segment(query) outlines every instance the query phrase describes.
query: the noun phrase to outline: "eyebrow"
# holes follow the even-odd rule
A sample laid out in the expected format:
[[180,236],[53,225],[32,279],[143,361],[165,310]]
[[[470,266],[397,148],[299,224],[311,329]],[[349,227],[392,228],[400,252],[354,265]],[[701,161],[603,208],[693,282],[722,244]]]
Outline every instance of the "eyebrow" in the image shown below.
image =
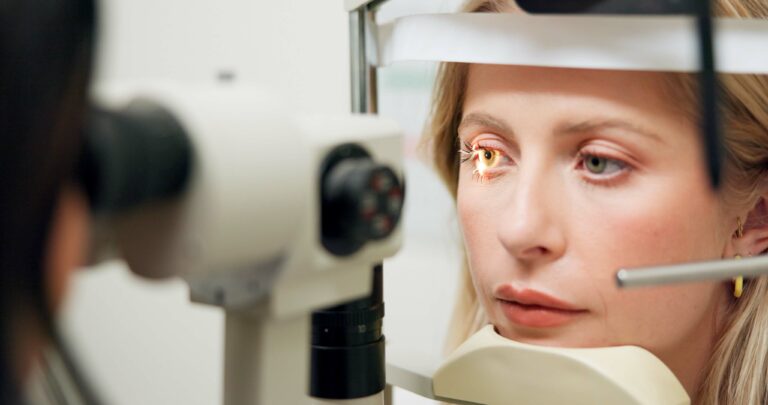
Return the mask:
[[619,129],[638,134],[652,139],[661,143],[664,143],[663,139],[656,133],[640,126],[626,121],[615,119],[602,120],[586,121],[574,124],[566,124],[559,127],[555,130],[555,134],[562,135],[602,131],[609,129]]
[[470,113],[462,118],[457,130],[459,132],[469,127],[475,126],[489,128],[502,133],[510,135],[514,135],[514,132],[508,124],[501,120],[491,115],[484,113]]
[[[619,129],[638,134],[652,139],[661,143],[664,143],[663,139],[656,133],[638,125],[625,121],[617,119],[607,119],[603,120],[591,120],[575,123],[567,123],[558,127],[554,133],[558,135],[564,135],[603,131],[610,129]],[[504,121],[489,114],[475,112],[463,117],[458,127],[458,132],[460,132],[468,127],[476,126],[488,128],[514,137],[514,132],[510,126]]]

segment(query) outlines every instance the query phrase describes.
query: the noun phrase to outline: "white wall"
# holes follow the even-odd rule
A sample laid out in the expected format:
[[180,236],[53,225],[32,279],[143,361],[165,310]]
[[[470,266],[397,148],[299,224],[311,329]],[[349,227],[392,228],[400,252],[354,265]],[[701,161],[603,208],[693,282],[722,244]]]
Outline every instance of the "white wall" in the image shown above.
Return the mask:
[[[297,111],[346,112],[349,108],[347,22],[341,1],[287,0],[264,1],[248,0],[106,0],[101,2],[101,32],[98,79],[102,81],[154,79],[160,78],[199,82],[216,81],[221,72],[233,73],[235,82],[258,83],[294,98]],[[110,263],[78,274],[61,321],[94,382],[110,404],[216,404],[222,398],[223,318],[218,309],[188,303],[186,286],[178,280],[153,284],[130,275],[120,263]],[[403,349],[438,357],[453,298],[458,266],[459,239],[450,199],[428,167],[416,159],[415,147],[427,113],[434,67],[429,64],[410,64],[383,69],[380,73],[380,115],[399,120],[406,138],[406,174],[408,184],[404,224],[406,244],[399,255],[385,263],[386,331],[389,351]],[[458,0],[392,0],[379,12],[380,21],[415,13],[455,10]],[[426,403],[404,393],[396,393],[396,404]]]

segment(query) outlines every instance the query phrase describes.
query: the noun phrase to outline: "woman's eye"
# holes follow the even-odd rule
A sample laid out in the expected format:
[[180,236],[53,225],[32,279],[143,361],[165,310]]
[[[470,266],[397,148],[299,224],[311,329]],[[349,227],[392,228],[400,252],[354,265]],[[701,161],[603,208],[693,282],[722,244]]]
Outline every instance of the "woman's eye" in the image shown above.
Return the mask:
[[583,163],[586,170],[595,175],[609,175],[620,171],[624,168],[624,164],[620,161],[606,158],[594,155],[587,155],[589,154],[583,156]]
[[493,179],[502,173],[499,171],[510,164],[510,158],[501,150],[491,146],[486,146],[478,144],[473,145],[468,142],[463,142],[462,147],[459,151],[461,163],[468,163],[472,168],[473,176],[482,182]]
[[607,165],[607,159],[595,156],[587,156],[585,163],[586,168],[592,173],[597,174],[601,174],[604,172]]
[[495,168],[500,162],[502,158],[500,151],[496,150],[488,149],[478,149],[477,152],[477,169],[481,171],[485,169]]

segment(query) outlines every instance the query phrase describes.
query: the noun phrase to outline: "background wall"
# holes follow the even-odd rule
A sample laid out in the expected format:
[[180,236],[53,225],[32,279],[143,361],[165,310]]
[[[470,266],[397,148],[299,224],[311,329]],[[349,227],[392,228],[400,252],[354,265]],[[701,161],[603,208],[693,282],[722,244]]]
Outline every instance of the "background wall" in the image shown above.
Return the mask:
[[[97,81],[118,81],[160,78],[199,82],[216,81],[223,75],[232,77],[234,83],[258,83],[295,99],[297,109],[324,113],[349,111],[347,20],[341,1],[281,0],[274,2],[250,0],[229,0],[217,2],[206,0],[105,0],[101,2],[101,28]],[[220,309],[189,303],[186,285],[179,280],[151,283],[132,276],[119,261],[78,273],[72,288],[70,298],[61,320],[65,331],[98,389],[110,404],[217,404],[222,400],[223,318]],[[401,253],[385,263],[386,332],[389,353],[403,351],[429,359],[439,359],[456,286],[460,241],[450,197],[428,167],[418,157],[417,146],[428,110],[435,66],[423,63],[410,63],[380,69],[380,115],[398,120],[404,132],[408,190],[404,223],[405,241]],[[455,11],[461,0],[389,0],[378,14],[381,22],[414,13]],[[395,391],[395,404],[433,403],[402,391]]]

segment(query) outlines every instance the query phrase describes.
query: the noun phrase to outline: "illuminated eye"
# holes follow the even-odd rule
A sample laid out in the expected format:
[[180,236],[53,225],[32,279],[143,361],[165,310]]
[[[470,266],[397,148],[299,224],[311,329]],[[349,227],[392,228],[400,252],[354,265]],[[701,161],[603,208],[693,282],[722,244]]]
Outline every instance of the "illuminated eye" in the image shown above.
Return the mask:
[[589,155],[585,157],[585,166],[591,173],[596,174],[600,174],[604,173],[608,163],[607,159],[600,157],[592,155],[592,156]]
[[501,155],[498,150],[484,149],[480,149],[478,152],[478,166],[482,169],[487,168],[491,168],[497,165],[501,159]]

